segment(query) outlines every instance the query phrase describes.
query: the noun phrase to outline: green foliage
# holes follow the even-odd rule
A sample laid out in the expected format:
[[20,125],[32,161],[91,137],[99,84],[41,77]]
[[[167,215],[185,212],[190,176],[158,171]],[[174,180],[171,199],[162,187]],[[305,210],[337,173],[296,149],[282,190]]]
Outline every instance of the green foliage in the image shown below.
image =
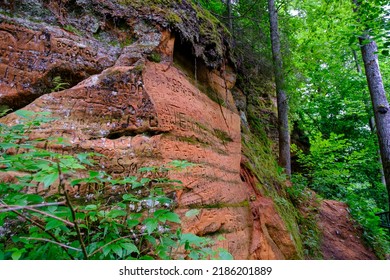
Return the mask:
[[156,52],[152,52],[148,57],[149,60],[153,62],[160,63],[161,61],[161,54],[160,54]]
[[[363,227],[363,236],[370,246],[374,247],[376,254],[383,259],[390,251],[390,246],[389,239],[384,230],[379,227],[379,219],[373,213],[385,211],[387,203],[386,190],[380,181],[379,164],[375,152],[377,148],[369,149],[365,146],[357,147],[343,135],[337,135],[332,132],[328,139],[324,138],[321,133],[318,133],[311,138],[310,145],[310,151],[307,155],[299,151],[297,152],[300,164],[305,168],[304,176],[297,174],[293,178],[300,178],[299,182],[305,182],[297,185],[306,185],[313,189],[324,198],[346,201],[350,209],[352,217]],[[294,196],[297,193],[290,193]]]
[[171,11],[168,11],[167,16],[166,14],[166,18],[170,24],[173,24],[171,25],[182,23],[182,19],[175,13]]
[[[195,259],[232,258],[229,253],[222,249],[212,250],[212,240],[187,233],[182,233],[179,227],[181,218],[173,211],[174,201],[165,194],[170,189],[180,187],[181,182],[164,178],[152,179],[142,175],[187,168],[193,164],[183,161],[172,161],[169,166],[141,168],[139,175],[125,178],[114,178],[102,171],[87,169],[92,167],[97,154],[64,155],[39,148],[44,143],[48,144],[49,139],[37,139],[31,140],[29,136],[32,130],[52,120],[47,114],[37,114],[26,111],[16,111],[17,115],[24,120],[12,126],[0,124],[0,176],[11,177],[0,182],[0,259],[7,259],[170,259],[175,258],[184,259]],[[82,204],[72,194],[72,190],[75,186],[84,187],[95,186],[97,190],[92,199],[88,199]],[[128,189],[125,194],[114,196],[111,202],[104,198],[103,187]],[[66,146],[64,139],[50,139]],[[81,178],[75,178],[80,174],[86,174]]]
[[[382,257],[390,247],[373,213],[387,210],[387,199],[386,190],[381,182],[380,164],[378,158],[378,147],[375,129],[370,119],[373,115],[370,103],[366,81],[360,61],[359,38],[366,31],[384,47],[386,40],[386,26],[384,1],[357,1],[361,4],[357,10],[352,1],[334,1],[316,0],[314,1],[292,1],[290,7],[285,10],[290,16],[288,20],[290,25],[295,26],[290,36],[295,38],[297,48],[293,50],[289,61],[291,69],[289,80],[292,113],[300,130],[310,139],[310,149],[303,152],[297,150],[301,174],[296,175],[304,178],[308,186],[318,192],[322,197],[340,200],[347,202],[353,216],[363,228],[365,240],[375,249],[377,254]],[[390,70],[387,66],[388,58],[379,55],[383,77],[386,77]],[[388,81],[384,78],[385,88],[389,88]]]
[[61,77],[62,76],[56,76],[52,79],[53,87],[51,90],[51,92],[57,92],[68,88],[69,87],[69,83],[63,81]]
[[136,5],[134,6],[142,5],[146,6],[147,5],[157,5],[168,6],[172,4],[173,3],[181,3],[182,0],[144,0],[140,1],[134,0],[118,0],[119,3],[123,5]]
[[[263,137],[262,141],[249,131],[245,130],[243,134],[242,145],[243,153],[249,160],[246,165],[256,176],[260,183],[256,186],[262,194],[268,197],[271,197],[275,203],[278,212],[284,221],[287,228],[291,235],[297,249],[297,254],[295,258],[299,259],[303,258],[302,241],[297,224],[298,213],[288,198],[287,194],[282,187],[285,183],[285,177],[281,168],[279,168],[272,153],[269,140],[266,136]],[[261,134],[265,134],[263,130]]]
[[[375,213],[383,212],[383,208],[379,208],[374,196],[366,196],[367,190],[373,187],[366,183],[367,184],[353,184],[348,188],[349,190],[346,197],[346,201],[350,209],[352,217],[361,225],[363,232],[363,236],[366,242],[372,247],[379,258],[384,260],[390,253],[390,239],[388,231],[378,226],[380,222],[379,217],[375,216]],[[378,197],[381,193],[386,193],[384,188],[382,185],[382,190],[377,192]]]
[[226,9],[225,5],[224,5],[223,1],[217,0],[202,0],[196,1],[197,0],[193,1],[199,4],[204,8],[218,15],[222,15]]
[[307,179],[300,175],[293,174],[292,179],[293,186],[287,188],[288,195],[294,206],[298,209],[297,220],[303,248],[303,252],[305,256],[305,259],[322,259],[321,248],[321,235],[318,226],[318,216],[319,200],[316,194],[307,187]]
[[82,32],[74,27],[74,26],[67,24],[69,25],[65,25],[63,28],[66,30],[79,36],[82,36]]
[[228,133],[222,130],[216,129],[214,129],[214,133],[217,138],[218,138],[224,143],[228,142],[232,142],[233,140],[228,134]]
[[329,139],[323,139],[321,132],[312,137],[310,144],[310,152],[307,156],[301,152],[298,152],[299,162],[311,173],[307,174],[310,181],[310,187],[325,197],[339,199],[344,197],[346,184],[348,183],[350,175],[350,171],[345,164],[348,156],[346,152],[350,147],[345,139],[342,139],[343,135],[331,134]]

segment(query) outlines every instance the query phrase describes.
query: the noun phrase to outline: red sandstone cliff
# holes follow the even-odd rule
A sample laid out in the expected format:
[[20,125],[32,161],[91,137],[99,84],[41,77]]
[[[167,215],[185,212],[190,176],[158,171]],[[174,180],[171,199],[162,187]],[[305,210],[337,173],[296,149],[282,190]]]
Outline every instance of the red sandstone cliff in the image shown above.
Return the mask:
[[[244,164],[249,160],[242,154],[241,114],[245,114],[235,106],[245,96],[236,86],[235,66],[229,56],[229,46],[222,26],[214,22],[188,1],[164,1],[170,4],[160,5],[151,0],[149,5],[142,5],[142,1],[75,0],[62,1],[44,0],[15,0],[0,4],[5,12],[0,14],[0,104],[15,110],[23,107],[27,110],[50,112],[57,120],[32,133],[32,137],[66,137],[72,145],[68,152],[94,151],[106,156],[97,167],[115,175],[133,175],[140,166],[159,165],[177,159],[198,163],[196,167],[180,175],[170,174],[184,183],[184,189],[176,193],[177,213],[182,214],[182,230],[204,236],[222,235],[226,240],[217,242],[216,246],[225,248],[237,259],[295,259],[300,257],[296,243],[272,200],[257,188],[259,177]],[[64,90],[52,93],[57,75],[70,86]],[[188,218],[183,215],[189,208],[197,208],[201,211],[194,217]],[[0,120],[4,123],[17,122],[17,116],[11,113]],[[51,146],[50,149],[66,149],[59,146]]]

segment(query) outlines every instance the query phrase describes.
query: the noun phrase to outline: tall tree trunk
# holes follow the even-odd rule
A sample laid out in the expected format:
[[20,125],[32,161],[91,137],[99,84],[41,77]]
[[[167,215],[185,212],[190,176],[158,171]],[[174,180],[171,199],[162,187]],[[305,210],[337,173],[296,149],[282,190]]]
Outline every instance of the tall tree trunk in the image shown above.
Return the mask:
[[233,0],[227,0],[226,3],[227,7],[228,19],[228,23],[229,31],[230,31],[232,35],[233,33],[233,26],[232,9],[232,5],[231,1]]
[[365,68],[366,76],[367,80],[374,112],[376,128],[379,144],[385,180],[386,180],[386,186],[389,198],[389,210],[390,208],[390,117],[389,104],[386,96],[378,62],[378,58],[376,54],[378,50],[375,41],[371,41],[368,43],[363,42],[372,39],[367,35],[359,38],[360,45]]
[[[366,93],[364,90],[363,94],[364,94],[363,98],[368,116],[369,116],[369,126],[372,134],[376,134],[377,133],[376,129],[375,120],[374,116],[371,115],[371,107],[373,107],[369,104],[369,100],[365,97]],[[377,151],[378,155],[378,162],[380,163],[380,167],[381,181],[383,185],[386,185],[386,182],[384,174],[382,161],[381,158],[380,150]],[[355,50],[353,50],[353,55],[356,66],[356,67],[358,74],[362,74],[362,70],[359,63],[357,56],[357,54]]]
[[268,0],[268,4],[270,21],[270,27],[272,50],[274,70],[277,100],[278,120],[279,142],[279,165],[285,169],[285,173],[289,176],[291,176],[291,166],[290,143],[290,139],[288,119],[288,102],[285,90],[284,89],[284,81],[283,66],[280,43],[280,38],[278,28],[278,16],[274,0]]

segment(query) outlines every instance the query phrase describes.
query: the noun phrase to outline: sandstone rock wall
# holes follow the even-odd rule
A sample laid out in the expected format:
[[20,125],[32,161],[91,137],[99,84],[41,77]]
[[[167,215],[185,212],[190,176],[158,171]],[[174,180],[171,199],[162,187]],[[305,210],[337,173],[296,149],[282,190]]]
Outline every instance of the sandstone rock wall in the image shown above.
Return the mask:
[[[157,12],[146,7],[117,5],[115,1],[86,1],[90,4],[83,17],[104,26],[106,35],[135,39],[128,46],[112,46],[103,38],[97,39],[91,36],[90,24],[86,24],[85,35],[65,30],[63,24],[77,20],[65,4],[60,12],[53,14],[53,1],[32,1],[50,10],[56,19],[43,23],[35,23],[23,17],[23,10],[11,17],[0,14],[0,103],[16,110],[26,105],[25,110],[50,112],[56,120],[33,132],[32,137],[63,137],[69,139],[72,147],[50,146],[48,148],[72,152],[93,151],[105,155],[96,167],[115,175],[127,176],[135,174],[141,166],[157,166],[173,160],[185,160],[198,164],[184,173],[173,173],[168,175],[183,182],[185,188],[176,192],[177,212],[182,215],[182,225],[183,231],[214,237],[221,235],[225,237],[225,241],[217,241],[216,246],[226,248],[237,259],[288,259],[297,257],[295,245],[271,199],[262,196],[257,189],[253,174],[241,164],[241,120],[231,92],[235,85],[234,67],[227,57],[214,60],[222,54],[227,55],[227,46],[215,44],[206,48],[201,39],[195,42],[180,43],[188,34],[180,33],[182,26],[192,25],[187,31],[199,29],[200,23],[185,14],[195,14],[194,8],[184,0],[181,5],[174,3],[172,10],[181,16],[176,29],[168,25],[164,11]],[[188,47],[194,48],[186,51],[189,61],[196,61],[195,68],[181,67],[174,62],[175,52]],[[108,18],[118,17],[126,25],[119,30],[100,18],[102,6]],[[51,92],[54,76],[59,76],[69,83],[69,88],[58,92]],[[189,218],[184,216],[185,211],[194,208],[201,210],[197,216]],[[0,120],[4,123],[12,123],[18,121],[16,115],[10,114]],[[106,193],[113,196],[125,190],[111,190]],[[89,190],[73,190],[81,195],[86,195]],[[133,15],[125,15],[128,10],[134,11]],[[210,98],[210,91],[216,99]]]

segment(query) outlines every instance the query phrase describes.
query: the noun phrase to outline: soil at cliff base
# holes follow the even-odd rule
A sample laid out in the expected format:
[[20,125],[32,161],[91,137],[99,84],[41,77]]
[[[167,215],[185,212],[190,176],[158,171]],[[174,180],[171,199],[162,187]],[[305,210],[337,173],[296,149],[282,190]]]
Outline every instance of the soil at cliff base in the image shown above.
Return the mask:
[[347,205],[341,202],[329,200],[325,200],[321,202],[319,217],[319,227],[323,234],[322,238],[321,251],[325,260],[373,260],[377,258],[371,249],[367,247],[361,237],[362,232],[352,221],[349,214]]

